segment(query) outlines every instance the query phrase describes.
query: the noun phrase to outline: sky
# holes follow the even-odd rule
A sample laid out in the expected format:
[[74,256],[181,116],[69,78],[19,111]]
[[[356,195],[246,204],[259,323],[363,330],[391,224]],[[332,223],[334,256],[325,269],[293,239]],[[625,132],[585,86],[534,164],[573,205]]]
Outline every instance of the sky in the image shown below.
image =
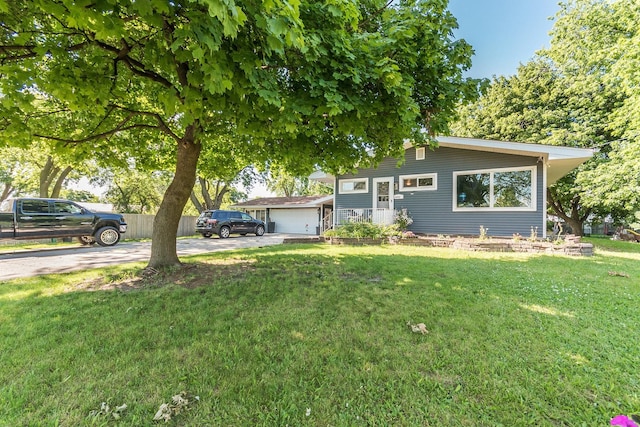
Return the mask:
[[548,19],[554,16],[559,9],[558,0],[449,0],[449,9],[458,21],[459,29],[454,33],[455,37],[464,39],[476,50],[472,60],[473,66],[466,76],[476,78],[489,78],[500,75],[508,76],[515,74],[520,63],[527,63],[540,48],[549,47],[550,41],[549,33],[553,26],[553,21]]

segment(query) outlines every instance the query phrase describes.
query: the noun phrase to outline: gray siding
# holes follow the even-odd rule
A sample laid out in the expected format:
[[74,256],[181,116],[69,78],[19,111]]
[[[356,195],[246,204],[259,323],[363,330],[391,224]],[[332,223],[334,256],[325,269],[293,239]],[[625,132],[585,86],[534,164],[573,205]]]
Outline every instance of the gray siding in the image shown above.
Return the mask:
[[[519,233],[524,237],[529,237],[532,227],[538,227],[538,236],[542,238],[546,222],[546,210],[544,205],[543,164],[537,157],[523,156],[442,147],[432,150],[427,149],[425,160],[416,160],[414,147],[405,151],[405,163],[398,168],[397,159],[387,158],[376,168],[358,170],[358,174],[338,176],[338,180],[357,177],[369,179],[369,191],[365,194],[340,194],[336,190],[335,209],[356,208],[371,208],[373,203],[373,192],[372,178],[393,176],[397,187],[400,175],[431,173],[437,173],[437,191],[418,191],[410,192],[395,190],[395,194],[402,194],[405,198],[395,200],[395,209],[406,209],[415,222],[408,229],[418,233],[453,235],[479,235],[480,225],[488,229],[488,234],[496,236],[510,236],[514,233]],[[459,212],[453,211],[453,172],[463,171],[518,167],[537,166],[536,211],[509,211]]]

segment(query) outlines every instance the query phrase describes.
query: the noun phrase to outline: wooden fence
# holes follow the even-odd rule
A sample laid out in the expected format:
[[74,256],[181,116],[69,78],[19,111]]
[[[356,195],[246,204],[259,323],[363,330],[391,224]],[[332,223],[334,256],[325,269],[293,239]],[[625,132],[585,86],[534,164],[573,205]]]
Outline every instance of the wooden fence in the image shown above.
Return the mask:
[[[123,214],[128,225],[127,230],[124,236],[125,239],[133,239],[152,238],[154,215],[132,214]],[[196,216],[183,216],[180,220],[177,233],[177,237],[184,236],[190,236],[195,234]]]

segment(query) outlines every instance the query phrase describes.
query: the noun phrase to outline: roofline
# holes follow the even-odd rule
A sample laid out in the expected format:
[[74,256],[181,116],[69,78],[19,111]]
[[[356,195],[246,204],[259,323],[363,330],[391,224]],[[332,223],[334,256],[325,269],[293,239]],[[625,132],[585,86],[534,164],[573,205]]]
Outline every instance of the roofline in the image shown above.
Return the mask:
[[[311,202],[303,204],[250,204],[249,201],[242,204],[235,204],[231,206],[244,209],[271,208],[286,208],[290,209],[305,208],[314,208],[318,207],[324,203],[333,200],[333,195],[327,195],[327,196],[319,198]],[[262,199],[254,199],[257,201]]]

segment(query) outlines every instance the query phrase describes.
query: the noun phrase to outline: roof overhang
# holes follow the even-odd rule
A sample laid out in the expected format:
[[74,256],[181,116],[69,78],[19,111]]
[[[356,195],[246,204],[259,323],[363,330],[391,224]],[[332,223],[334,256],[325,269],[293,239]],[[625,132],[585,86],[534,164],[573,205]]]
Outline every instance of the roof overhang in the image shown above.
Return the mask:
[[[233,207],[247,209],[265,209],[267,208],[272,209],[283,208],[290,209],[313,208],[318,208],[330,202],[333,203],[333,195],[326,195],[328,196],[319,197],[312,200],[296,201],[304,198],[299,198],[293,197],[289,198],[277,197],[272,198],[268,197],[251,200],[233,205]],[[306,196],[304,199],[309,199]],[[288,201],[283,199],[290,199]]]
[[309,176],[310,181],[311,180],[315,181],[331,186],[332,188],[335,182],[335,176],[332,175],[320,170],[318,170],[314,172]]
[[[548,166],[547,175],[547,184],[551,185],[577,167],[594,156],[595,150],[589,149],[559,146],[502,141],[469,138],[451,137],[436,137],[439,146],[480,151],[519,155],[524,156],[538,157],[546,162]],[[404,148],[408,148],[406,144]]]

